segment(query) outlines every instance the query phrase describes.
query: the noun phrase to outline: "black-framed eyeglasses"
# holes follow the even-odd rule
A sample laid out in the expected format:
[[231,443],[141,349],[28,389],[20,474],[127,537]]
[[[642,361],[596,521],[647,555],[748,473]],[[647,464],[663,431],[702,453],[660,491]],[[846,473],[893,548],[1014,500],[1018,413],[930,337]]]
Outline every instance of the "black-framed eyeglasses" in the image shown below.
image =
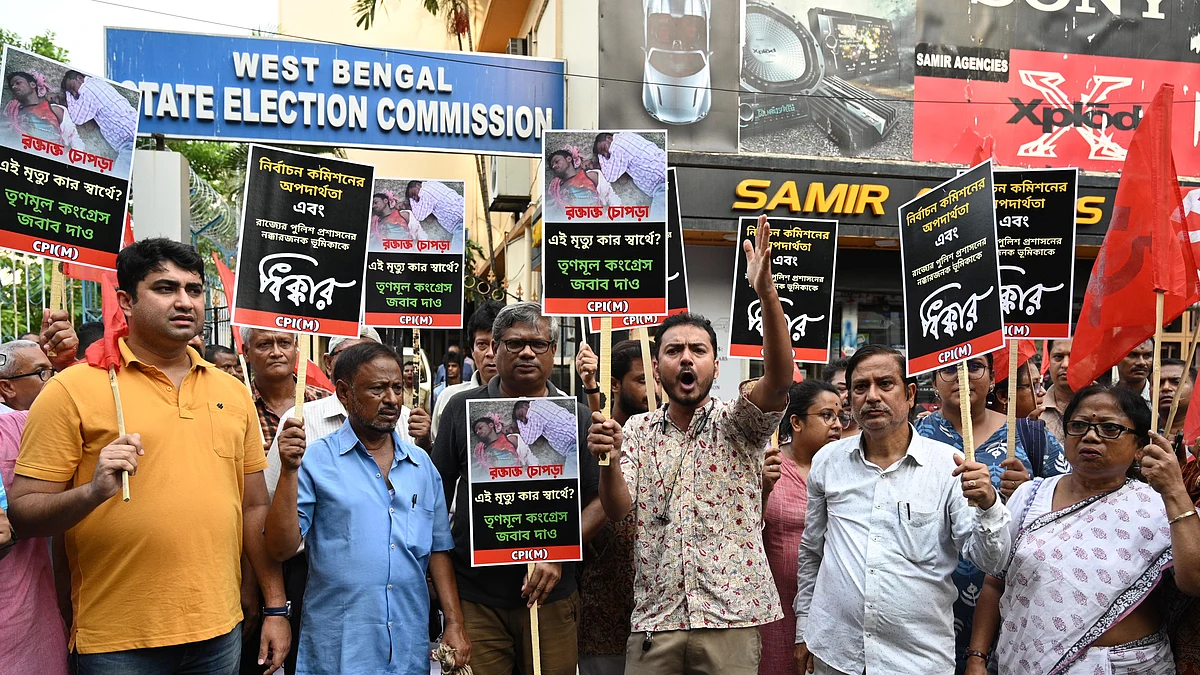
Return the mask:
[[6,380],[13,380],[27,377],[36,376],[43,382],[48,381],[56,371],[52,368],[42,368],[32,372],[14,376],[0,378]]
[[[988,371],[988,366],[984,363],[977,361],[972,361],[967,363],[968,376],[970,380],[981,380]],[[952,382],[957,380],[957,366],[947,366],[936,371],[936,374],[939,379],[946,382]]]
[[835,421],[841,421],[841,415],[825,411],[817,413],[806,413],[801,416],[806,417],[812,417],[814,416],[820,418],[827,426],[832,426]]
[[1124,433],[1135,433],[1136,430],[1113,422],[1091,423],[1081,420],[1069,420],[1064,426],[1065,433],[1070,436],[1081,437],[1086,435],[1090,429],[1094,429],[1099,437],[1103,439],[1112,440],[1119,438]]
[[507,339],[501,341],[506,350],[511,353],[516,354],[529,347],[533,353],[538,355],[546,353],[553,344],[551,341],[539,339],[526,340],[516,339]]

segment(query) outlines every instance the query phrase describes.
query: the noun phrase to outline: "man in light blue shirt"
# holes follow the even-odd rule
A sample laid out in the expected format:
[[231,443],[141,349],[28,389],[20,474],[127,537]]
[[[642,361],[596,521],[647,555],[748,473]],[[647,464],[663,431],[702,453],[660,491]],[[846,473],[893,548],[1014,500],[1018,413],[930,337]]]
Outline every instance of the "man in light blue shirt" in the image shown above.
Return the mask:
[[291,557],[304,536],[309,558],[309,571],[297,666],[298,675],[349,673],[396,674],[429,673],[430,665],[427,630],[430,601],[425,574],[430,571],[446,619],[443,643],[457,650],[456,663],[465,664],[470,658],[470,644],[465,635],[450,552],[454,547],[440,474],[424,450],[401,440],[397,432],[403,387],[401,358],[390,347],[370,342],[352,346],[340,354],[333,373],[338,396],[349,416],[341,428],[306,448],[302,421],[289,418],[279,435],[281,473],[266,529],[267,550],[278,560]]

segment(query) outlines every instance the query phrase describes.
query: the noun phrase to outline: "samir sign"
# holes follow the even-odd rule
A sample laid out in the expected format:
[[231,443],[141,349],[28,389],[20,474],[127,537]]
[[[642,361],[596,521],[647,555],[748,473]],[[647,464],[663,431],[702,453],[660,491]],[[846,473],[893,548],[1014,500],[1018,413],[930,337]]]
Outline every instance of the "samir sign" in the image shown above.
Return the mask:
[[106,28],[107,77],[139,87],[143,93],[139,133],[172,137],[492,154],[540,156],[542,130],[563,127],[565,86],[563,61],[471,53],[376,49],[299,41]]

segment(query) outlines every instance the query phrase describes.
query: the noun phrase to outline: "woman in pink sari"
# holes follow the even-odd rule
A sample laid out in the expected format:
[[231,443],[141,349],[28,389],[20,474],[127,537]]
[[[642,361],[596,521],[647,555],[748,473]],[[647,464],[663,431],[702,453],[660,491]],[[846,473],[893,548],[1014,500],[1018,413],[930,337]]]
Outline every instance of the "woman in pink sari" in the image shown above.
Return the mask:
[[1079,391],[1065,411],[1066,455],[1074,470],[1071,474],[1030,481],[1020,486],[1007,503],[1012,515],[1013,549],[1002,579],[988,577],[977,604],[967,670],[968,675],[983,675],[995,640],[995,661],[1000,675],[1172,675],[1176,672],[1165,631],[1163,601],[1154,591],[1172,567],[1176,588],[1190,595],[1200,594],[1200,522],[1183,482],[1180,468],[1166,438],[1150,432],[1150,413],[1142,398],[1126,389],[1092,386]]

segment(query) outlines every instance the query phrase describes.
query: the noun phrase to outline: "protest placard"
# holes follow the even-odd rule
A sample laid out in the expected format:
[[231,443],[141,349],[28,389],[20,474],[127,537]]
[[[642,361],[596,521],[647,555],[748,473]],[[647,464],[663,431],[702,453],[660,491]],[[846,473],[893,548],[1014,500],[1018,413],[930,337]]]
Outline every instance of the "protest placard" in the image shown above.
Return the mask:
[[943,183],[899,207],[908,375],[913,376],[993,351],[1003,346],[1003,334],[992,165],[987,161]]
[[363,302],[373,167],[339,159],[252,145],[250,149],[231,323],[239,326],[335,336],[357,337]]
[[380,178],[374,182],[371,204],[365,314],[365,325],[384,327],[462,328],[463,303],[465,183],[461,181]]
[[996,213],[1001,282],[1000,295],[1006,337],[1028,339],[1064,339],[1070,337],[1075,255],[1075,225],[1078,169],[1039,169],[999,170],[994,172]]
[[[780,300],[787,319],[795,361],[824,363],[828,361],[832,322],[832,306],[837,248],[837,221],[793,218],[770,218],[772,270]],[[762,313],[758,295],[745,279],[746,272],[743,241],[754,243],[757,232],[757,217],[742,217],[739,222],[739,236],[736,250],[729,339],[729,356],[754,359],[762,359],[763,341]]]
[[[613,330],[626,330],[641,327],[649,327],[658,326],[667,316],[688,311],[690,304],[690,300],[682,228],[678,203],[678,192],[676,188],[676,170],[671,167],[668,171],[669,193],[667,215],[667,315],[627,315],[613,318]],[[600,319],[592,316],[587,324],[591,333],[600,332]]]
[[476,566],[540,562],[566,562],[582,560],[578,452],[578,428],[575,399],[567,397],[471,400],[467,402],[467,418],[470,424],[469,456],[471,565]]
[[99,268],[114,269],[123,234],[140,101],[139,91],[72,68],[36,54],[5,45],[3,53],[3,87],[0,97],[4,118],[0,123],[0,233],[0,247]]

